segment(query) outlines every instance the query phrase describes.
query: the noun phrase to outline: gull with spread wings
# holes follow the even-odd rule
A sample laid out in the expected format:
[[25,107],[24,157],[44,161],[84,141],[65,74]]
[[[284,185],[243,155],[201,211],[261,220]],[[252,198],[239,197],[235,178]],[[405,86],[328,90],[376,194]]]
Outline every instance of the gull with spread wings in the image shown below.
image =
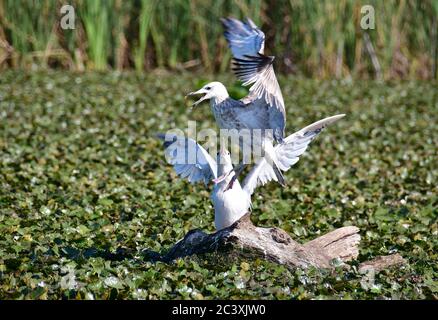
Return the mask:
[[[185,178],[192,183],[203,181],[206,185],[211,181],[215,182],[211,196],[215,212],[215,226],[218,231],[229,226],[241,218],[251,208],[251,196],[257,186],[266,184],[268,181],[275,180],[275,173],[267,161],[263,159],[254,166],[246,177],[241,185],[237,179],[229,186],[230,182],[235,176],[229,152],[221,147],[215,161],[209,153],[193,139],[171,135],[161,134],[157,136],[164,141],[165,152],[167,161],[173,166],[175,171],[181,178]],[[345,115],[341,114],[320,120],[290,135],[274,147],[274,154],[285,172],[298,161],[300,156],[304,153],[311,141],[328,125],[338,120]],[[196,160],[191,163],[187,162],[189,150],[196,152]]]
[[[210,100],[210,105],[218,126],[222,129],[235,129],[240,132],[247,128],[251,139],[239,139],[239,146],[241,150],[248,144],[251,151],[258,150],[262,151],[258,159],[256,153],[252,152],[255,162],[266,161],[266,165],[271,167],[274,173],[273,179],[284,186],[284,179],[281,171],[288,170],[277,157],[274,146],[274,142],[280,143],[284,140],[286,118],[283,97],[273,69],[274,56],[264,56],[264,47],[265,37],[263,32],[249,19],[245,22],[240,21],[233,18],[221,19],[225,30],[225,35],[233,56],[234,72],[244,85],[251,85],[248,96],[238,100],[231,98],[223,84],[219,82],[210,82],[198,91],[189,93],[188,96],[195,95],[203,95],[200,99],[194,103],[194,106],[205,100]],[[260,130],[261,134],[253,134],[254,130]],[[243,165],[236,171],[241,172],[244,166]]]

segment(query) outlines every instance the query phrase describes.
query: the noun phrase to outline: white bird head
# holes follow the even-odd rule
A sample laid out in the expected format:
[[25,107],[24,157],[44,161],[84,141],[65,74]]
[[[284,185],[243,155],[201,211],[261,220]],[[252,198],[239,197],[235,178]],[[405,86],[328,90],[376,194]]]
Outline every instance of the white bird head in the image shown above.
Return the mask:
[[222,147],[221,148],[217,155],[217,174],[218,178],[213,181],[217,184],[225,180],[230,180],[234,175],[234,171],[231,158],[230,153],[229,151]]
[[215,103],[219,103],[229,97],[227,90],[223,84],[219,82],[215,81],[216,82],[211,82],[203,86],[200,90],[193,92],[188,93],[186,97],[188,96],[199,95],[203,95],[202,97],[193,104],[193,107],[197,106],[200,103],[205,100],[214,99]]

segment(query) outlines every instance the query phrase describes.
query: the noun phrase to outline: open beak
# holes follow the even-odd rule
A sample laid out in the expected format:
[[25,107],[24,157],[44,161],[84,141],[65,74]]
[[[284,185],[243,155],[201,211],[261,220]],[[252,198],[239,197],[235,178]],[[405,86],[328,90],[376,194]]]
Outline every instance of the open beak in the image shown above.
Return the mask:
[[227,150],[226,148],[221,145],[223,144],[221,144],[219,152],[220,156],[225,157],[227,154]]
[[217,184],[221,182],[227,178],[233,171],[233,170],[228,171],[230,172],[225,173],[222,175],[212,180],[215,184]]
[[212,180],[215,184],[217,184],[221,182],[226,179],[226,178],[228,175],[228,173],[222,175],[221,176],[216,178]]
[[195,96],[203,94],[205,95],[202,97],[194,103],[193,102],[192,107],[196,107],[196,106],[207,98],[207,91],[203,89],[200,89],[200,90],[193,92],[188,93],[186,96],[186,98],[193,96]]

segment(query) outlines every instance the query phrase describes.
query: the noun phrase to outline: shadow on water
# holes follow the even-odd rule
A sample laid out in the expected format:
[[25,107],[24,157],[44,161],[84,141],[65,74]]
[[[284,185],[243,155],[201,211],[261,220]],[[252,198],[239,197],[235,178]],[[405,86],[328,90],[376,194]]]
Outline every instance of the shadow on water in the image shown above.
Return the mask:
[[[128,248],[117,248],[115,251],[108,248],[100,249],[94,247],[83,249],[78,249],[68,245],[58,247],[58,256],[51,248],[42,255],[52,258],[57,256],[66,258],[77,261],[90,259],[91,258],[103,258],[104,260],[115,261],[132,260],[140,263],[149,262],[170,262],[170,260],[165,257],[165,251],[163,254],[149,249],[145,249],[139,252],[139,251]],[[32,259],[38,259],[42,254],[32,254]]]
[[[116,261],[131,260],[139,263],[150,262],[154,263],[159,262],[169,263],[175,259],[195,254],[202,254],[208,252],[204,247],[197,248],[197,246],[193,244],[200,239],[210,238],[205,233],[198,229],[195,229],[186,234],[184,238],[177,242],[168,249],[162,250],[162,252],[158,252],[148,249],[144,249],[140,251],[127,247],[120,247],[115,250],[104,245],[99,248],[93,247],[82,249],[78,249],[68,243],[63,243],[63,240],[58,238],[53,241],[58,247],[56,252],[51,248],[42,254],[47,258],[54,258],[58,256],[77,261],[86,260],[92,258],[102,258],[109,261]],[[32,259],[35,260],[41,257],[41,254],[33,252]]]

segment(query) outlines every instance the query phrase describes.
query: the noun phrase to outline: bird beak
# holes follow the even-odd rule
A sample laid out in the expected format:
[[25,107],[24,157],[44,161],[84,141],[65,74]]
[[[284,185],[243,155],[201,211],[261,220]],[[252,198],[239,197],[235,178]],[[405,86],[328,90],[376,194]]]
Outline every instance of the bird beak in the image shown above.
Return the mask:
[[221,156],[226,156],[227,152],[227,149],[225,148],[221,145],[219,153]]
[[200,90],[193,92],[188,93],[185,97],[187,98],[193,96],[204,94],[206,94],[198,100],[194,103],[193,102],[192,107],[194,107],[196,106],[207,98],[207,91],[202,88]]
[[212,180],[215,184],[217,184],[223,181],[224,180],[234,172],[233,168],[232,170],[228,171],[230,172],[225,173],[222,175]]
[[224,180],[225,180],[228,175],[228,173],[222,175],[221,176],[216,178],[212,180],[215,184],[217,184]]

